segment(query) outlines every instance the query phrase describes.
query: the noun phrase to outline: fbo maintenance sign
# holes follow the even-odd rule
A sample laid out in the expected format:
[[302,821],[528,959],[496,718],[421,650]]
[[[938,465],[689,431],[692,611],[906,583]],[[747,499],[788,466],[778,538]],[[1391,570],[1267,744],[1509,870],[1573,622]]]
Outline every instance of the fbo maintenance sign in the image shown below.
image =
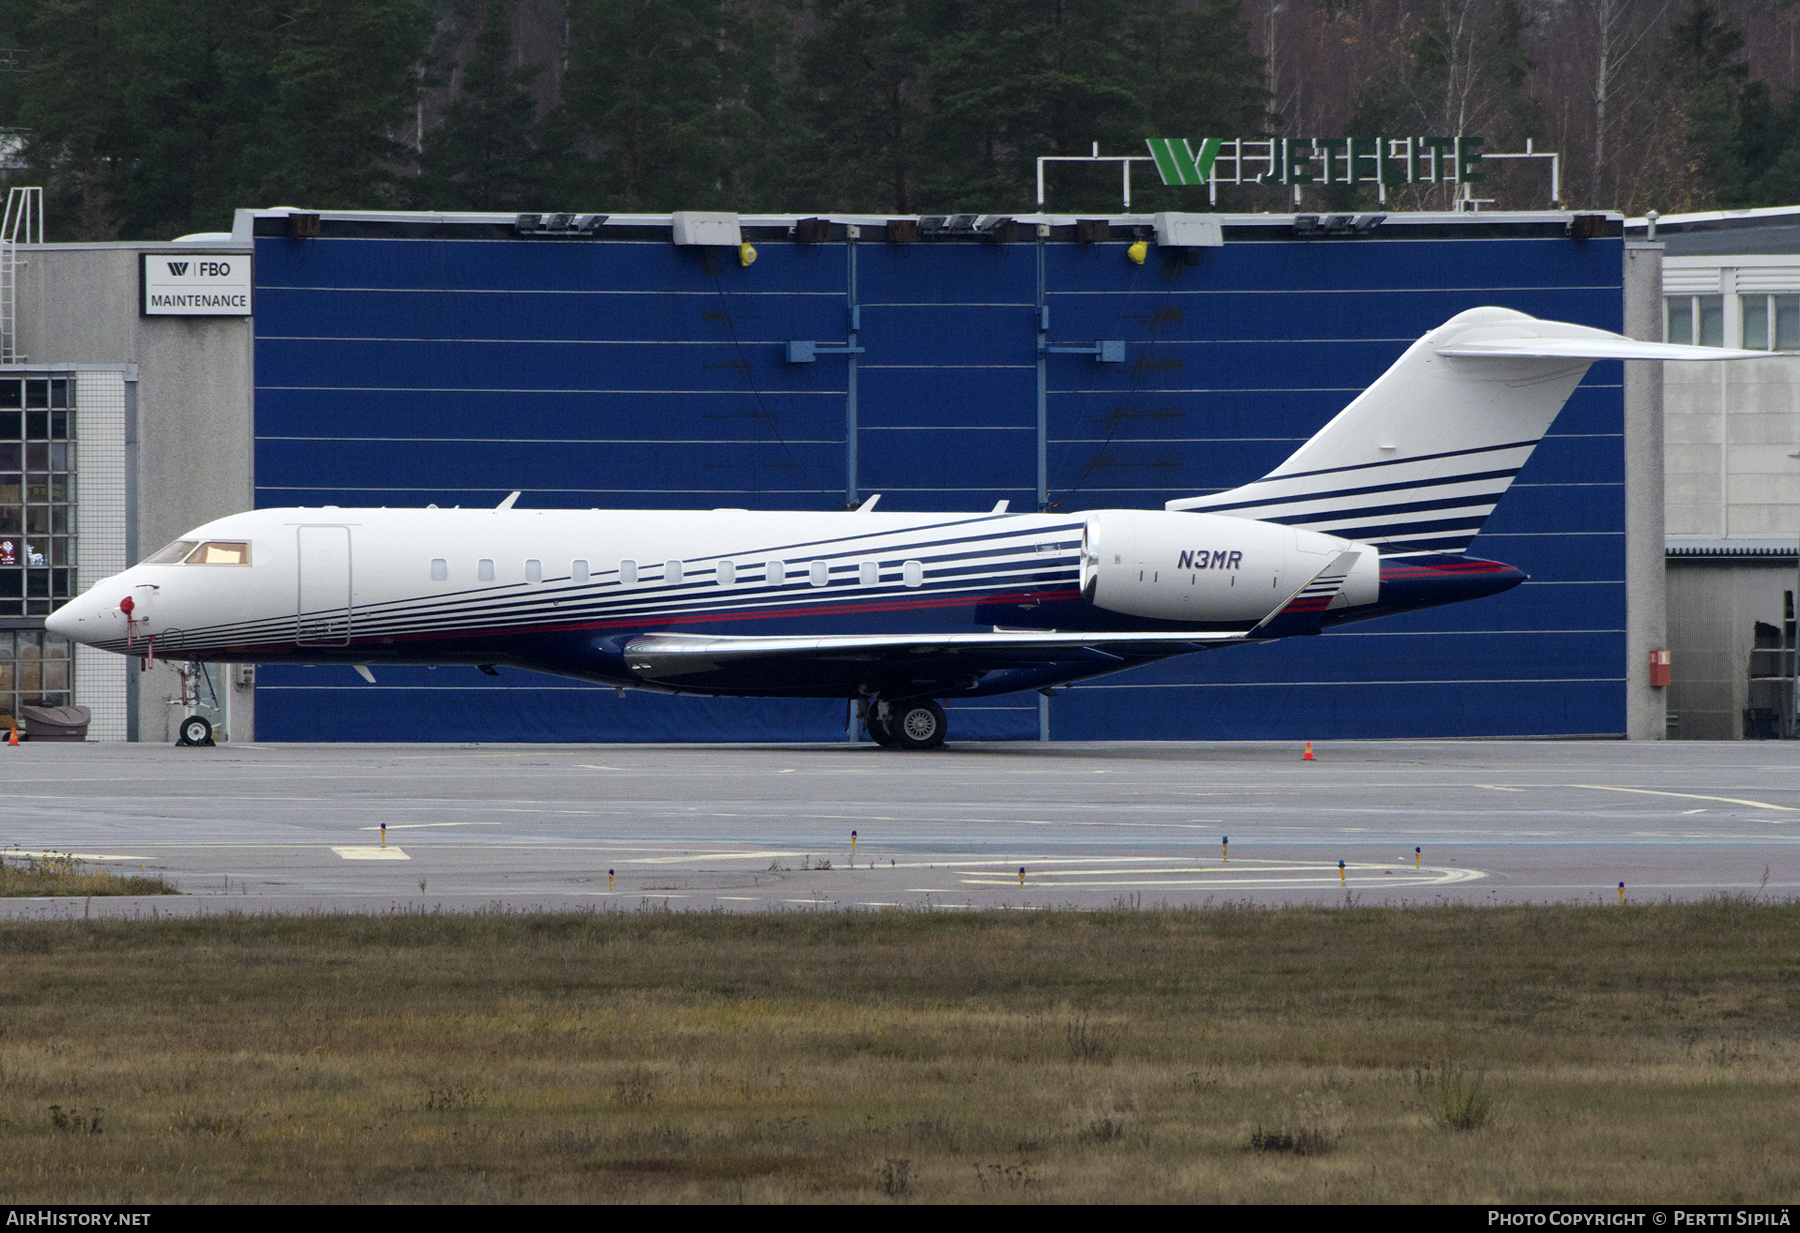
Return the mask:
[[141,254],[141,313],[146,316],[248,316],[252,314],[251,253],[162,252]]

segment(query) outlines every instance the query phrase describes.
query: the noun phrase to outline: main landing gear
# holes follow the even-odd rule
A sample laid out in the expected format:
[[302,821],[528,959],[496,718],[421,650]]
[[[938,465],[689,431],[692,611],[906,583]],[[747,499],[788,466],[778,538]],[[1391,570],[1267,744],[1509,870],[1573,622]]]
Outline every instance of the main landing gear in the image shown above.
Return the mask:
[[868,706],[865,721],[871,738],[884,748],[919,750],[938,748],[943,744],[947,731],[947,719],[943,708],[933,700],[926,698],[897,703],[871,702]]

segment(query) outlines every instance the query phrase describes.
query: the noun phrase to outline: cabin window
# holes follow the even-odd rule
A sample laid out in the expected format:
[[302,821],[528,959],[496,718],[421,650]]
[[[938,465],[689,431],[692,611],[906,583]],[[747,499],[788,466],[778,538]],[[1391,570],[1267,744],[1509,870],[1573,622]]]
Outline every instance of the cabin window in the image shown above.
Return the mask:
[[787,567],[785,562],[772,560],[765,564],[765,582],[777,586],[784,585],[787,579]]
[[166,546],[152,555],[144,559],[143,564],[166,564],[179,563],[198,545],[197,541],[178,540]]
[[589,562],[584,559],[576,559],[571,562],[571,580],[578,585],[588,583],[590,576]]
[[812,561],[809,568],[809,577],[810,585],[817,587],[826,586],[828,581],[829,565],[824,561]]
[[903,577],[904,585],[910,588],[916,588],[922,586],[923,576],[923,567],[922,562],[915,560],[910,560],[903,563]]
[[671,560],[665,563],[665,581],[670,584],[680,584],[684,578],[683,562],[679,560]]
[[430,561],[430,579],[435,582],[442,582],[447,580],[448,575],[447,560],[442,558],[435,558]]
[[490,559],[479,559],[478,564],[478,580],[484,582],[492,582],[495,578],[494,560]]
[[727,560],[721,560],[716,567],[716,579],[719,586],[731,586],[735,584],[735,562]]
[[878,584],[879,571],[877,563],[873,561],[862,561],[859,567],[859,586],[874,586]]
[[638,566],[635,560],[626,559],[620,561],[619,570],[620,586],[636,586],[638,579]]
[[526,583],[542,583],[543,575],[542,561],[538,559],[526,559],[524,566]]

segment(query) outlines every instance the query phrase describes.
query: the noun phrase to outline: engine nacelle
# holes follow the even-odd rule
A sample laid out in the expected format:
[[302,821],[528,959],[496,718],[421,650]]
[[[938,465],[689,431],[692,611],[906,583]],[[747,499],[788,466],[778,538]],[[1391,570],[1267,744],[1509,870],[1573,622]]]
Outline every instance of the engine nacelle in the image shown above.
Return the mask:
[[1105,510],[1088,515],[1083,542],[1083,596],[1100,608],[1135,616],[1190,622],[1258,621],[1319,573],[1337,553],[1354,548],[1362,552],[1330,609],[1373,604],[1379,594],[1379,565],[1376,547],[1280,524],[1217,515],[1145,510]]

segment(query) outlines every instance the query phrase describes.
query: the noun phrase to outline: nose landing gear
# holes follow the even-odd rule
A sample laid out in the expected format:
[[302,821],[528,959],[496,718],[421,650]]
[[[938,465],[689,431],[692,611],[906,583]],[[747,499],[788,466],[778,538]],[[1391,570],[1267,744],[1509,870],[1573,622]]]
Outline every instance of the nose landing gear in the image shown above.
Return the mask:
[[215,743],[212,736],[212,725],[205,717],[194,715],[183,719],[179,725],[177,745],[192,747],[212,747]]

